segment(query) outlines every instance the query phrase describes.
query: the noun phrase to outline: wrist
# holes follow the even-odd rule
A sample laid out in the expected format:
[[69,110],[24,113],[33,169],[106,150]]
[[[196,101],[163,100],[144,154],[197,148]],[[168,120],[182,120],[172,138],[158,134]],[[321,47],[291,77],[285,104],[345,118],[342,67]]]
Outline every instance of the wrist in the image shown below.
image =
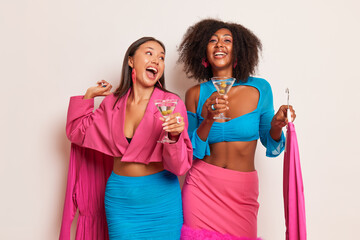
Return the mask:
[[212,125],[215,121],[215,120],[212,116],[209,120],[209,118],[205,118],[203,122],[206,124],[211,124]]
[[179,138],[180,134],[175,134],[169,133],[168,136],[170,139],[171,140],[176,141],[176,143]]
[[281,132],[282,131],[282,127],[278,125],[274,124],[271,124],[271,131],[276,132]]
[[84,96],[83,99],[90,99],[96,97],[94,96],[93,95],[91,92],[87,91]]
[[279,141],[281,138],[282,132],[282,128],[280,127],[281,128],[277,127],[271,127],[270,131],[270,135],[275,141]]

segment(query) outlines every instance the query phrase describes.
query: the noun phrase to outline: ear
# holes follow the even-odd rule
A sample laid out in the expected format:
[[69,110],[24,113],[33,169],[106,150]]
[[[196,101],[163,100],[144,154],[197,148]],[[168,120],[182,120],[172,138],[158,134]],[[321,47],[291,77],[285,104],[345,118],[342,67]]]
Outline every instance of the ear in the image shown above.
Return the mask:
[[132,69],[134,65],[134,62],[133,57],[129,56],[128,59],[128,64]]

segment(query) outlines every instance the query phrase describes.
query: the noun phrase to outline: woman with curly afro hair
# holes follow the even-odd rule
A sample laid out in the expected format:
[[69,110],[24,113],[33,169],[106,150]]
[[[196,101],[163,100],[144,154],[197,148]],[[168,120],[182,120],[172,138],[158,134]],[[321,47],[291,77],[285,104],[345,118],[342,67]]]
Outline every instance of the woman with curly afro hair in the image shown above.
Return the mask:
[[[184,225],[182,231],[182,239],[257,239],[258,189],[258,177],[255,167],[254,159],[258,138],[266,148],[266,156],[271,157],[276,157],[283,151],[285,143],[284,135],[282,129],[287,123],[287,106],[281,106],[278,112],[274,115],[273,99],[271,87],[266,80],[252,76],[255,72],[259,59],[259,54],[262,48],[261,42],[251,31],[239,24],[225,22],[213,19],[205,19],[190,27],[187,31],[179,48],[179,62],[184,64],[184,69],[188,77],[194,78],[202,83],[192,87],[186,93],[186,105],[188,113],[189,126],[188,130],[193,146],[194,164],[187,174],[182,193],[183,199]],[[219,95],[210,78],[214,77],[237,78],[229,92],[225,95]],[[231,120],[214,119],[221,112]],[[293,120],[295,116],[294,109],[290,106]]]

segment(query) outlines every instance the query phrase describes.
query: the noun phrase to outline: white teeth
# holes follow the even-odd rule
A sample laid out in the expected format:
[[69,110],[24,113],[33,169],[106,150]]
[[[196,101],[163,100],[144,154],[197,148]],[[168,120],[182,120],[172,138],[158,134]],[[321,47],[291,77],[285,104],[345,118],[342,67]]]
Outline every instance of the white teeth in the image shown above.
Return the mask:
[[225,53],[221,52],[217,52],[213,55],[218,56],[227,55]]
[[159,71],[155,68],[151,67],[150,67],[145,70],[150,70],[154,72],[155,74]]

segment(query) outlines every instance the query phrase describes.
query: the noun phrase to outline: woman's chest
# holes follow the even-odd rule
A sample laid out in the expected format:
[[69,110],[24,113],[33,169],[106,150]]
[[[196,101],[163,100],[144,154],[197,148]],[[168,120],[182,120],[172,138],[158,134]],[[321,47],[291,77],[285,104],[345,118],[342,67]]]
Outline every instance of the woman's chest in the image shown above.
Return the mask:
[[144,116],[146,108],[146,104],[137,104],[139,105],[133,104],[128,104],[125,111],[123,131],[124,131],[124,135],[129,138],[133,137],[133,136],[135,132],[142,120]]

